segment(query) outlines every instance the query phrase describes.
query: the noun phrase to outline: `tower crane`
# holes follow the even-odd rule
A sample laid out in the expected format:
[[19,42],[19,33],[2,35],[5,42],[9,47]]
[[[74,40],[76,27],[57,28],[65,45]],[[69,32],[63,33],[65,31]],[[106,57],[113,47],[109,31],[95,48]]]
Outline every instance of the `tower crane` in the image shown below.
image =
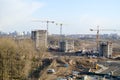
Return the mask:
[[69,25],[65,23],[57,23],[55,24],[60,26],[60,34],[61,40],[63,40],[63,36],[62,38],[63,32],[63,25]]
[[48,35],[48,27],[49,23],[55,23],[55,21],[48,20],[42,21],[44,20],[33,20],[33,22],[39,22],[46,23],[47,33],[47,37]]
[[120,30],[112,29],[99,29],[99,26],[97,26],[97,29],[90,29],[90,31],[97,31],[96,38],[97,47],[97,51],[98,51],[99,43],[99,38],[100,40],[99,36],[99,32],[102,31],[120,31]]
[[[39,22],[46,23],[47,33],[47,42],[48,40],[48,27],[49,23],[54,23],[54,21],[45,20],[47,21],[39,20],[33,20],[33,22]],[[47,48],[49,46],[47,43]]]
[[62,39],[62,28],[63,24],[61,23],[56,23],[56,25],[60,25],[60,35]]
[[60,40],[63,40],[62,33],[62,28],[63,24],[61,23],[57,23],[55,24],[60,26]]

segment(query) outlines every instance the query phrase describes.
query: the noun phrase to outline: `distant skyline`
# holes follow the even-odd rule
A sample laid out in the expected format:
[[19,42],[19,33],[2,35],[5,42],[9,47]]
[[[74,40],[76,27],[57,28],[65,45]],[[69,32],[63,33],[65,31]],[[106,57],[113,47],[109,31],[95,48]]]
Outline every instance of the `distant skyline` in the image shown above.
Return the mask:
[[[54,23],[63,23],[63,34],[96,34],[96,32],[91,32],[89,29],[91,28],[96,29],[98,24],[102,29],[113,29],[120,30],[120,0],[0,0],[0,31],[7,32],[19,31],[17,32],[29,31],[39,29],[46,29],[46,23],[38,22],[34,22],[31,20],[51,20],[56,22]],[[49,26],[49,33],[54,34],[59,34],[60,30],[60,26],[50,23]],[[117,32],[111,31],[103,31],[99,32],[102,34],[107,33],[107,34],[114,33],[120,34],[120,31],[115,31]]]

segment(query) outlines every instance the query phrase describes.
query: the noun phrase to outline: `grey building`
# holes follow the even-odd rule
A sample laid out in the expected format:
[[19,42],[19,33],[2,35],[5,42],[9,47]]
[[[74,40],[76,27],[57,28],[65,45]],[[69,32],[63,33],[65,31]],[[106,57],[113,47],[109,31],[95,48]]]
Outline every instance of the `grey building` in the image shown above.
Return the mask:
[[59,42],[59,45],[60,51],[65,52],[69,52],[74,51],[74,41],[64,40],[63,40]]
[[47,30],[34,30],[36,31],[32,31],[31,34],[31,38],[35,43],[35,47],[38,49],[43,48],[47,48]]
[[109,57],[112,57],[112,43],[107,41],[108,42],[100,42],[99,47],[99,56],[111,58]]

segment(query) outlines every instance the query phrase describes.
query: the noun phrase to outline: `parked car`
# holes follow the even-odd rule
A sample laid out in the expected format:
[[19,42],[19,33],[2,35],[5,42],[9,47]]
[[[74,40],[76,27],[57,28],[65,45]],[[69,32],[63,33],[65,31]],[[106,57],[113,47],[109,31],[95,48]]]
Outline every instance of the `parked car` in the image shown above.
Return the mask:
[[55,73],[55,70],[53,69],[49,69],[48,68],[47,73]]

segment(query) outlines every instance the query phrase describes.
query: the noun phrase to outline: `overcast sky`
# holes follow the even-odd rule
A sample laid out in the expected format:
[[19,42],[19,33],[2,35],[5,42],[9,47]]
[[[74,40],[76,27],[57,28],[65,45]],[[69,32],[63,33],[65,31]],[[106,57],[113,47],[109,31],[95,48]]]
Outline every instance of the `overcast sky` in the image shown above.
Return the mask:
[[[97,27],[95,26],[99,25],[101,29],[113,29],[120,30],[120,0],[0,0],[0,30],[6,32],[12,32],[16,30],[16,31],[20,32],[25,31],[29,31],[39,29],[46,29],[46,23],[38,22],[34,22],[31,20],[52,20],[56,22],[57,23],[63,23],[63,33],[66,34],[86,34],[91,33],[93,34],[97,32],[90,32],[89,29],[91,28],[96,29]],[[59,25],[51,24],[50,22],[49,27],[49,33],[56,34],[56,33],[59,34]],[[107,32],[101,31],[101,33],[120,33],[120,32]]]

